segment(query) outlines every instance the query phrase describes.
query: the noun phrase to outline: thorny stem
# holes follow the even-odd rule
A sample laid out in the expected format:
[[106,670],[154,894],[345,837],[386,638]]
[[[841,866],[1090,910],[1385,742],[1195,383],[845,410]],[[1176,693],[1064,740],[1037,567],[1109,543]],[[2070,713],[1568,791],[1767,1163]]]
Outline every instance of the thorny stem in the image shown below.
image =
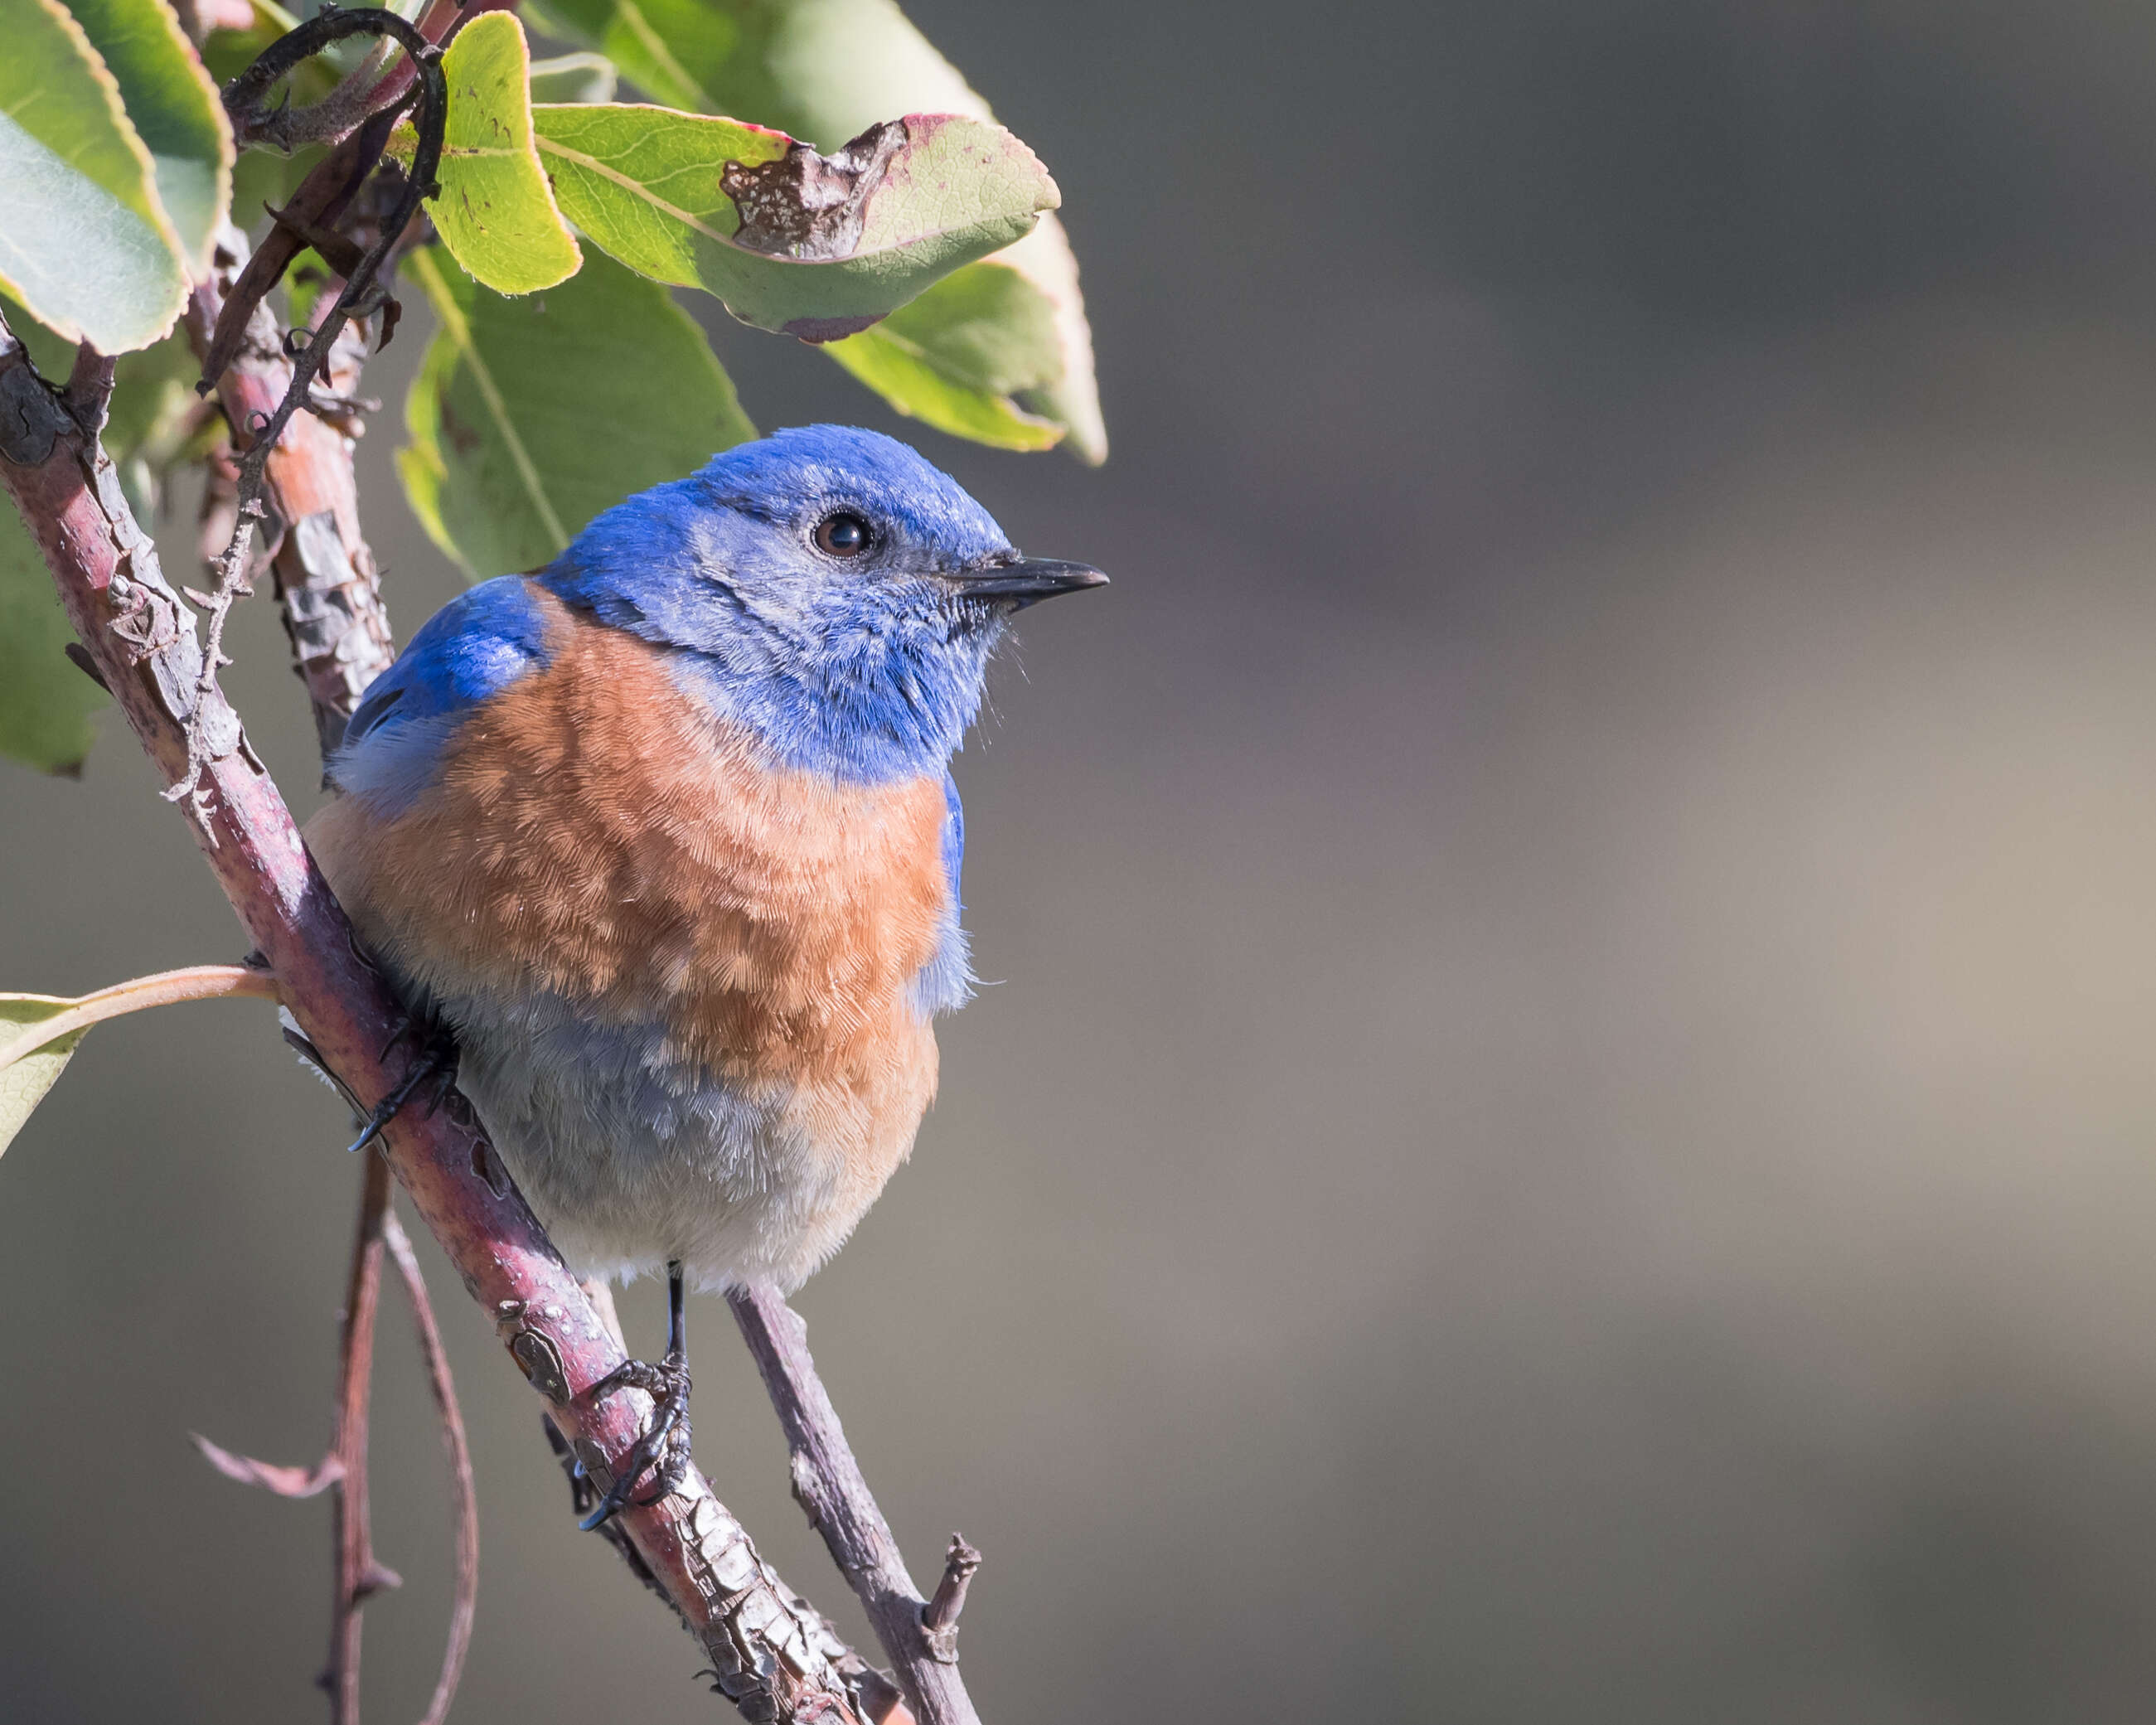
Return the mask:
[[[316,413],[295,419],[269,459],[265,474],[269,506],[278,526],[271,563],[295,672],[306,687],[324,757],[341,739],[346,720],[369,684],[393,659],[393,643],[372,553],[360,530],[352,440],[363,428],[355,418],[339,425]],[[254,412],[266,412],[289,385],[291,363],[283,356],[275,317],[258,301],[234,361],[218,377],[218,401],[228,422],[241,424]],[[198,354],[206,350],[248,252],[244,235],[228,228],[218,237],[213,272],[195,287],[185,314],[185,326]],[[342,394],[356,395],[365,351],[349,325],[331,353],[329,374]],[[218,486],[214,482],[204,493],[211,528],[221,542],[229,528],[218,531]]]
[[[253,439],[239,462],[235,525],[230,542],[218,565],[213,590],[202,600],[208,622],[196,694],[205,707],[217,691],[217,674],[229,660],[222,651],[223,631],[233,603],[250,591],[244,574],[256,521],[263,517],[266,464],[291,417],[304,403],[346,321],[361,309],[373,310],[369,296],[379,271],[424,197],[434,195],[447,108],[447,85],[439,64],[440,51],[413,26],[387,9],[326,12],[273,43],[224,92],[224,105],[243,125],[273,85],[310,55],[352,34],[389,35],[404,47],[417,70],[417,144],[409,178],[381,234],[355,263],[340,294],[294,360],[290,382],[278,407],[266,417],[253,413],[234,433]],[[198,725],[188,732],[186,769],[167,798],[187,803],[201,833],[210,834],[203,773],[213,759],[214,740]],[[402,110],[408,95],[372,118],[357,137],[378,131],[386,141],[385,119]]]
[[[437,1725],[452,1699],[467,1648],[476,1587],[476,1517],[462,1421],[424,1281],[393,1215],[387,1163],[369,1157],[363,1176],[340,1342],[340,1366],[332,1446],[313,1473],[300,1478],[204,1447],[214,1465],[244,1481],[305,1489],[334,1486],[331,1624],[328,1658],[321,1678],[336,1725],[359,1725],[363,1604],[370,1593],[395,1579],[372,1554],[367,1460],[373,1347],[384,1245],[396,1256],[430,1371],[458,1507],[455,1597],[444,1663],[429,1717]],[[390,662],[394,650],[371,552],[360,531],[352,453],[357,423],[334,424],[319,412],[294,423],[268,453],[264,480],[277,526],[271,556],[295,670],[307,688],[325,764],[369,681]],[[241,337],[214,375],[226,419],[235,427],[267,417],[290,387],[294,371],[262,295],[282,273],[282,264],[233,321]],[[192,290],[184,320],[198,358],[206,358],[249,253],[244,235],[230,228],[219,236],[212,273]],[[378,158],[389,116],[345,152],[290,201],[317,221],[332,221],[352,200]],[[346,396],[355,395],[366,348],[348,325],[331,350],[331,376]],[[335,297],[325,295],[316,310],[326,313]]]

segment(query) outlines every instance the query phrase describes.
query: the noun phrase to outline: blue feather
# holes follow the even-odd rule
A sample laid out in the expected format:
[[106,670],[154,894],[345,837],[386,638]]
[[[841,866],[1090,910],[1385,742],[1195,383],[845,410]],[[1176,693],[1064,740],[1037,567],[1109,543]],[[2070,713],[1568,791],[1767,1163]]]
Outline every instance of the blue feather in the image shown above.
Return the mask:
[[[941,770],[978,711],[986,663],[1002,631],[1000,614],[962,601],[937,579],[1012,552],[1001,527],[954,481],[895,439],[855,429],[813,425],[726,450],[695,475],[643,493],[598,517],[539,578],[567,603],[646,639],[675,649],[681,685],[759,737],[781,764],[861,783],[884,783]],[[817,552],[810,539],[818,521],[841,509],[862,516],[875,536],[869,552],[843,564]]]
[[390,669],[376,680],[348,723],[343,743],[329,766],[329,778],[341,791],[372,798],[386,816],[409,804],[433,777],[442,747],[470,710],[547,661],[542,617],[522,576],[504,576],[478,585],[449,601],[418,630]]

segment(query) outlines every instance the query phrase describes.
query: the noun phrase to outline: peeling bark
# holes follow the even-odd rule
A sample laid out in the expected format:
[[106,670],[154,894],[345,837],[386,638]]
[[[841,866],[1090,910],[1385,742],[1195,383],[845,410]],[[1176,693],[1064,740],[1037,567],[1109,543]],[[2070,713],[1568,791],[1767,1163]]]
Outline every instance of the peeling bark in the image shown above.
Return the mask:
[[[352,457],[360,423],[348,417],[341,427],[311,412],[295,417],[265,465],[270,563],[296,673],[306,688],[324,757],[341,741],[345,723],[370,682],[394,660],[394,645],[373,556],[361,531]],[[234,362],[218,377],[218,394],[229,424],[242,428],[268,418],[290,386],[291,371],[275,318],[259,299],[244,323]],[[205,357],[221,313],[249,261],[247,241],[235,228],[218,235],[213,275],[194,289],[183,316],[198,357]],[[322,377],[331,393],[348,402],[357,395],[366,346],[359,326],[347,324],[331,347]],[[220,541],[229,538],[231,523],[220,521]],[[335,295],[326,291],[317,306],[325,310]]]

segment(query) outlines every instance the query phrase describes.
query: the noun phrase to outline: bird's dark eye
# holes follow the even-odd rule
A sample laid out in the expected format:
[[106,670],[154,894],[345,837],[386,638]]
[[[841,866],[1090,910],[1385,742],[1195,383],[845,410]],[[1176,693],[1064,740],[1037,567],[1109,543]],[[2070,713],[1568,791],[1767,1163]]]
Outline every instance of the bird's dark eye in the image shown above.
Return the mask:
[[855,557],[869,548],[873,536],[869,524],[860,514],[841,510],[825,516],[815,528],[814,541],[819,549],[829,555],[844,558]]

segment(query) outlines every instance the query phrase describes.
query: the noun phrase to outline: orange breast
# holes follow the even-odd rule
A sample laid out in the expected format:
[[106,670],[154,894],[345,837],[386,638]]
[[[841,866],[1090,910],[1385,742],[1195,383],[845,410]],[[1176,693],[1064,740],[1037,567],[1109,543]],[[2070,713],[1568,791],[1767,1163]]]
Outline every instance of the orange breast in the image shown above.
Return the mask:
[[863,788],[764,764],[752,740],[676,687],[657,648],[588,621],[540,593],[550,619],[551,663],[477,708],[444,747],[439,779],[406,811],[385,821],[354,798],[328,805],[308,826],[308,840],[362,934],[409,978],[444,998],[480,992],[512,1000],[542,990],[586,1005],[598,1023],[665,1024],[681,1055],[746,1088],[788,1087],[876,1117],[886,1103],[918,1113],[933,1085],[933,1036],[909,1003],[909,983],[936,952],[948,893],[939,850],[945,799],[937,779]]

